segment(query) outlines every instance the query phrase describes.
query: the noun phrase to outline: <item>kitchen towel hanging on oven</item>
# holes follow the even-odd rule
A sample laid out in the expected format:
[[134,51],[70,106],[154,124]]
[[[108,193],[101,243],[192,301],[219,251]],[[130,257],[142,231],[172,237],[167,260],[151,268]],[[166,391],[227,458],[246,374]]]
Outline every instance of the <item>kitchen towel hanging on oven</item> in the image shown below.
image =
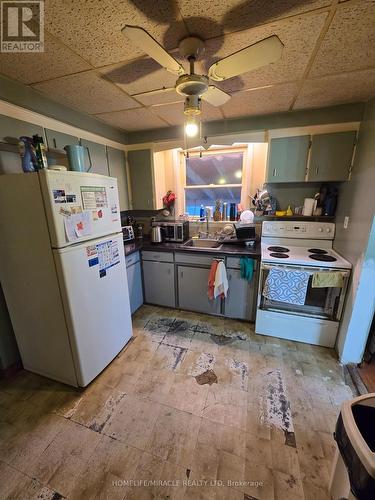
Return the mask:
[[338,271],[324,271],[320,272],[313,273],[312,284],[312,288],[316,288],[335,287],[342,288],[344,285],[344,281],[342,272]]
[[271,268],[269,272],[264,285],[263,294],[264,297],[270,300],[288,303],[298,305],[304,305],[305,301],[310,274],[308,272],[300,271],[295,271],[276,268]]

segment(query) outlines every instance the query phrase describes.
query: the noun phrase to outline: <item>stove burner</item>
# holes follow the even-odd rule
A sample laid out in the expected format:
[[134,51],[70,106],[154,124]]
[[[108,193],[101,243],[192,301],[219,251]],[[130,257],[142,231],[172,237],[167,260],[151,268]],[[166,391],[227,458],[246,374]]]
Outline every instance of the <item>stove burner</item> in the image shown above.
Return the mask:
[[315,254],[319,254],[323,255],[328,253],[327,251],[322,249],[312,248],[313,249],[308,249],[308,252]]
[[284,253],[289,252],[289,249],[281,246],[271,246],[267,248],[269,249],[268,250],[272,252],[280,253]]
[[316,253],[309,255],[310,258],[319,261],[333,262],[337,260],[336,258],[330,255],[321,254],[317,254]]
[[272,257],[279,258],[289,258],[289,255],[285,254],[286,253],[277,252],[274,252],[270,253],[271,258]]

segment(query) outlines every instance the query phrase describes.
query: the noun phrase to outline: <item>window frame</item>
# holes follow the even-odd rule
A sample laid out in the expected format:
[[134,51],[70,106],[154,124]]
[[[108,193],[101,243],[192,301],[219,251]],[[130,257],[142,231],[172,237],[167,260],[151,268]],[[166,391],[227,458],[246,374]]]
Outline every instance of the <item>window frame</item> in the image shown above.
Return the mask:
[[216,156],[221,154],[242,153],[242,173],[241,182],[233,184],[214,184],[193,185],[186,186],[186,158],[183,152],[180,153],[181,174],[183,198],[182,208],[182,212],[186,214],[186,190],[190,190],[206,188],[210,189],[227,187],[232,188],[234,187],[241,188],[240,204],[245,206],[248,195],[246,185],[247,187],[250,172],[249,151],[248,152],[249,146],[220,148],[215,148],[203,151],[199,150],[200,151],[189,151],[189,157],[196,156],[200,157],[201,151],[203,156],[211,155]]

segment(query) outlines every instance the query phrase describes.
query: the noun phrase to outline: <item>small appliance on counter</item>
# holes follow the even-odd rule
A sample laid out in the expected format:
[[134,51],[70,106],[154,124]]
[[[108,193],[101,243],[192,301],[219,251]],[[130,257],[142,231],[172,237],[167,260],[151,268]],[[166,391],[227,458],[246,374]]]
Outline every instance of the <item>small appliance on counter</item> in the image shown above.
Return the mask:
[[125,225],[127,226],[122,226],[123,239],[124,243],[125,241],[129,242],[134,240],[135,238],[134,234],[134,230],[133,226],[129,225]]
[[163,241],[162,234],[162,229],[160,225],[153,225],[151,229],[151,242],[154,243],[160,243]]
[[189,239],[189,222],[187,221],[182,222],[153,222],[153,227],[151,228],[157,227],[161,228],[163,232],[163,237],[165,241],[170,242],[183,242]]
[[221,242],[225,244],[242,245],[253,247],[255,246],[256,238],[255,224],[246,224],[240,222],[233,224],[235,235],[232,232],[232,234],[220,239]]

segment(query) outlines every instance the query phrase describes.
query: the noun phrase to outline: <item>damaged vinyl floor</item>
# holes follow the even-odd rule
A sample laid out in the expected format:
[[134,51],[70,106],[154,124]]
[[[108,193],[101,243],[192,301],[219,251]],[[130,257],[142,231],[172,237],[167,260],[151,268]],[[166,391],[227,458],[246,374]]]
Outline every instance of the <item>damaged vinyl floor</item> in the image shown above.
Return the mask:
[[127,499],[318,500],[329,500],[328,483],[334,447],[332,435],[341,402],[354,396],[344,382],[340,366],[333,350],[255,335],[251,324],[180,311],[144,306],[133,317],[134,339],[99,377],[84,390],[77,390],[24,371],[15,378],[0,385],[0,499]]

